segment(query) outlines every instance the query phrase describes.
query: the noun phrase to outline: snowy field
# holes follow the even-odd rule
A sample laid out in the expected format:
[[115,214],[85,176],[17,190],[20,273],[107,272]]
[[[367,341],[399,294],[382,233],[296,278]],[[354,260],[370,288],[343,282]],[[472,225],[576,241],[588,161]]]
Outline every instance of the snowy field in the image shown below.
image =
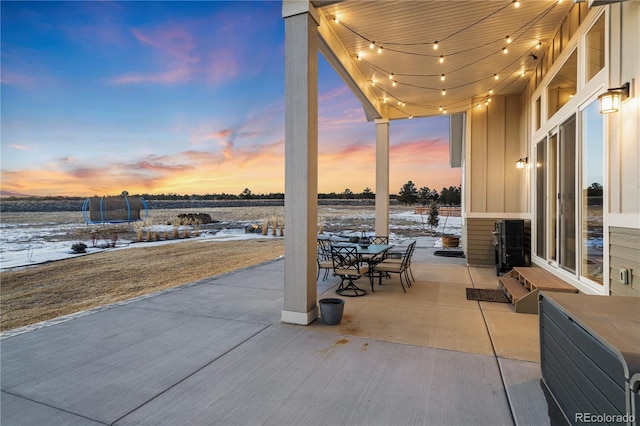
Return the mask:
[[[209,213],[216,223],[199,226],[199,235],[195,236],[196,230],[191,226],[189,230],[190,239],[163,239],[173,232],[173,226],[168,225],[172,217],[185,212],[171,209],[150,211],[149,228],[160,235],[160,241],[137,242],[136,230],[127,224],[111,225],[85,225],[80,212],[46,212],[3,213],[0,219],[0,270],[33,265],[80,255],[73,252],[70,247],[75,243],[82,242],[86,244],[88,254],[106,250],[119,250],[131,247],[145,247],[153,245],[178,243],[184,241],[228,241],[265,238],[260,232],[251,233],[244,231],[247,225],[260,225],[274,219],[282,221],[285,213],[282,207],[231,207],[227,208],[189,210],[188,213]],[[342,235],[359,235],[363,232],[373,236],[374,220],[374,207],[348,206],[320,206],[318,214],[318,221],[325,234]],[[390,212],[390,239],[397,241],[418,236],[446,233],[461,236],[461,217],[439,217],[439,227],[432,230],[428,227],[426,215],[415,214],[411,207],[393,206]],[[283,238],[279,236],[273,237],[270,229],[266,238]],[[178,232],[182,235],[185,228],[181,226]],[[143,228],[143,236],[148,228]]]

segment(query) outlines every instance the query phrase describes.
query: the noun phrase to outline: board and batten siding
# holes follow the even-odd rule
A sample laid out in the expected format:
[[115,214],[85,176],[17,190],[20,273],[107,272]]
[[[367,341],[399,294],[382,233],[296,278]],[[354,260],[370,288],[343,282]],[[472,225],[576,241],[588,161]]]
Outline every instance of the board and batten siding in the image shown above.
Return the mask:
[[[640,229],[616,227],[609,227],[609,246],[610,250],[609,254],[610,260],[609,264],[610,270],[610,291],[611,295],[640,297]],[[622,268],[630,269],[629,284],[625,285],[619,281],[619,270]]]

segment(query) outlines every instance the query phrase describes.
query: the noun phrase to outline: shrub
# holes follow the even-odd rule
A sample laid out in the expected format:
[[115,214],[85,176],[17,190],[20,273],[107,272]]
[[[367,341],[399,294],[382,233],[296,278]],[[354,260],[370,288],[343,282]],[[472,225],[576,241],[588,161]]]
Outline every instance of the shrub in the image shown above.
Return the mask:
[[72,245],[71,248],[74,253],[86,253],[87,246],[86,244],[81,242],[77,242]]

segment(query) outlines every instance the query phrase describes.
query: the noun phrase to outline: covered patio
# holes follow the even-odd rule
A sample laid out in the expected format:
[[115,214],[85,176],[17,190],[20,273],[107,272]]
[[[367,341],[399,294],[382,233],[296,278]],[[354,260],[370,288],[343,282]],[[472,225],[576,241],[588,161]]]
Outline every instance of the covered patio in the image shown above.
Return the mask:
[[[405,295],[395,277],[364,297],[347,299],[343,321],[337,326],[327,326],[317,320],[307,327],[283,324],[278,320],[283,300],[284,263],[282,259],[137,300],[100,309],[2,338],[2,424],[364,424],[431,424],[526,425],[551,423],[549,408],[540,384],[537,315],[515,314],[508,304],[469,301],[465,296],[465,287],[496,287],[496,279],[492,269],[467,267],[461,259],[435,257],[432,238],[419,238],[414,257],[415,283]],[[333,297],[337,279],[318,282],[318,294]]]

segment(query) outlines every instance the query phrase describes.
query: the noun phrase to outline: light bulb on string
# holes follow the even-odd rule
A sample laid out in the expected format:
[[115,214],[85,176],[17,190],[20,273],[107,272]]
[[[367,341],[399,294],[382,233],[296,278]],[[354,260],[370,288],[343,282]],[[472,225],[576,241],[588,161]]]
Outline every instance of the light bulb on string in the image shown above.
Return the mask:
[[441,93],[443,96],[446,95],[446,89],[442,89]]
[[389,77],[387,77],[391,80],[393,80],[394,74],[395,73],[390,73]]
[[479,109],[481,108],[481,104],[479,102],[477,105],[478,110]]
[[499,78],[498,74],[494,74],[494,79],[496,80],[500,79]]
[[436,50],[438,49],[438,41],[435,41],[433,45],[433,49]]
[[536,46],[536,49],[540,49],[542,45],[542,43],[543,42],[539,41]]
[[404,102],[403,101],[401,105],[404,107],[406,106],[406,103]]
[[398,104],[400,106],[402,103],[399,99],[397,102],[397,106]]
[[439,108],[440,113],[441,112],[443,111],[443,107],[441,105]]
[[410,119],[414,118],[413,117],[413,115],[411,115],[407,118]]
[[516,0],[513,0],[512,3],[513,3],[515,8],[519,8],[520,6],[520,1]]
[[445,116],[447,114],[447,110],[446,109],[442,109],[444,110],[442,111]]
[[502,50],[503,54],[507,54],[508,52],[507,46],[506,48],[505,46]]
[[394,88],[397,84],[397,81],[394,80],[392,83],[392,85]]
[[371,50],[372,49],[375,47],[375,41],[372,41],[369,46]]
[[512,40],[510,36],[508,34],[506,37],[506,42],[509,44],[513,43],[512,42]]
[[381,54],[383,49],[383,47],[381,46],[379,46],[377,52],[379,54]]
[[442,63],[440,64],[444,63],[444,56],[442,55],[440,55],[439,62],[440,63]]
[[333,20],[335,24],[338,24],[339,22],[339,20],[337,16],[334,16]]
[[494,93],[493,89],[490,89],[489,92],[490,96],[491,95]]
[[442,74],[440,78],[441,81],[445,81],[445,74]]

